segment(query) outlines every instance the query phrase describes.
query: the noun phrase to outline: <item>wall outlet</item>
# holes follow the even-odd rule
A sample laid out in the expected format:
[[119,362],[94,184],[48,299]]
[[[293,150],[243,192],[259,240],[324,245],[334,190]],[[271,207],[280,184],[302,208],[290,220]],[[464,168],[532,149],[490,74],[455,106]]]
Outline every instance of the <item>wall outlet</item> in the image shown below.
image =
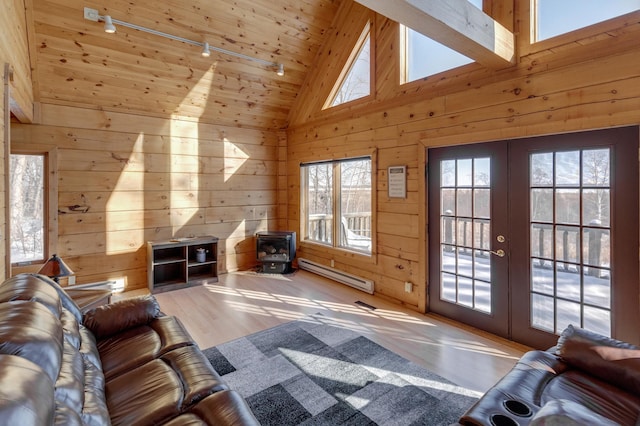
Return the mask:
[[409,293],[413,292],[412,291],[413,284],[411,282],[407,281],[405,283],[405,292]]
[[330,264],[331,267],[335,267],[335,263],[334,259],[331,259]]
[[68,285],[74,285],[76,281],[76,277],[73,275],[72,275],[68,277]]

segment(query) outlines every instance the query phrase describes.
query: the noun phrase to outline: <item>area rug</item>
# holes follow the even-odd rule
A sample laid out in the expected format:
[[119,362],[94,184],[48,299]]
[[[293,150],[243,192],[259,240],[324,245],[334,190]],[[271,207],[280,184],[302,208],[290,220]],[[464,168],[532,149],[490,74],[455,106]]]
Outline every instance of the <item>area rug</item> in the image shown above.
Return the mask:
[[480,394],[456,385],[390,351],[352,330],[325,324],[331,319],[315,315],[294,321],[205,350],[207,358],[232,389],[237,390],[246,400],[260,423],[264,425],[447,425],[454,423],[476,401]]

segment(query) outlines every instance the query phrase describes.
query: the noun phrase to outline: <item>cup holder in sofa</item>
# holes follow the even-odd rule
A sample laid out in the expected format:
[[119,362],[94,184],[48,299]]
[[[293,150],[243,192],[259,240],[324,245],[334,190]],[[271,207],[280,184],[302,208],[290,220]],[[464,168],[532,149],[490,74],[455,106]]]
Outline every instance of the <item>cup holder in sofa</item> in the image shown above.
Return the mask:
[[501,414],[491,414],[490,419],[491,425],[496,426],[518,426],[517,422],[511,418],[505,415]]
[[503,402],[505,408],[511,413],[517,416],[522,417],[528,417],[532,415],[532,412],[529,406],[522,402],[515,400],[507,400]]

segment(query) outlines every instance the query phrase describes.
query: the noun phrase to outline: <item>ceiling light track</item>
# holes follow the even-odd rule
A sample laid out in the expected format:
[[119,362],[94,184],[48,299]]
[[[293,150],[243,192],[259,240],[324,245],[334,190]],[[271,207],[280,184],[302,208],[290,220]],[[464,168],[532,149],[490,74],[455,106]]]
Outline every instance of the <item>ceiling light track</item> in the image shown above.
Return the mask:
[[201,42],[174,35],[113,18],[109,15],[100,15],[96,9],[84,7],[84,18],[96,22],[104,22],[104,30],[108,33],[115,33],[116,29],[115,24],[125,27],[148,33],[169,39],[200,47],[202,48],[201,55],[204,57],[209,57],[212,51],[242,59],[260,63],[269,67],[275,68],[278,76],[284,76],[284,65],[281,63],[272,62],[259,58],[209,45],[209,42]]

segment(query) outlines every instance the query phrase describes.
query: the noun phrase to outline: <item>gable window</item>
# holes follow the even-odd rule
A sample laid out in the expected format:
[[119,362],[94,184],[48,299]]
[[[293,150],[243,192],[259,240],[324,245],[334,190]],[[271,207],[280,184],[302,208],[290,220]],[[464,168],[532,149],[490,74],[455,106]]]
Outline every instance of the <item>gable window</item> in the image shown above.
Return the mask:
[[532,41],[535,42],[544,40],[604,21],[640,9],[640,0],[612,0],[608,1],[596,0],[532,0]]
[[307,163],[301,165],[302,199],[301,206],[303,210],[303,240],[359,252],[371,255],[372,245],[372,221],[371,217],[372,207],[372,157],[359,157],[349,159]]
[[401,32],[404,42],[404,62],[403,83],[407,83],[465,65],[473,62],[473,60],[453,50],[406,26],[401,26]]
[[[401,75],[402,83],[407,83],[424,78],[468,64],[473,63],[473,60],[458,52],[408,27],[401,25],[400,28],[401,39],[403,47],[401,51],[403,55],[401,59],[402,68]],[[482,0],[468,0],[473,5],[482,11]]]
[[47,203],[47,186],[46,182],[47,168],[46,154],[10,154],[10,206],[11,228],[10,242],[11,246],[11,264],[25,264],[41,262],[47,258],[47,224],[48,220],[46,207]]
[[371,92],[371,73],[370,42],[370,26],[367,24],[338,80],[330,95],[324,108],[334,107],[348,102],[368,96]]

